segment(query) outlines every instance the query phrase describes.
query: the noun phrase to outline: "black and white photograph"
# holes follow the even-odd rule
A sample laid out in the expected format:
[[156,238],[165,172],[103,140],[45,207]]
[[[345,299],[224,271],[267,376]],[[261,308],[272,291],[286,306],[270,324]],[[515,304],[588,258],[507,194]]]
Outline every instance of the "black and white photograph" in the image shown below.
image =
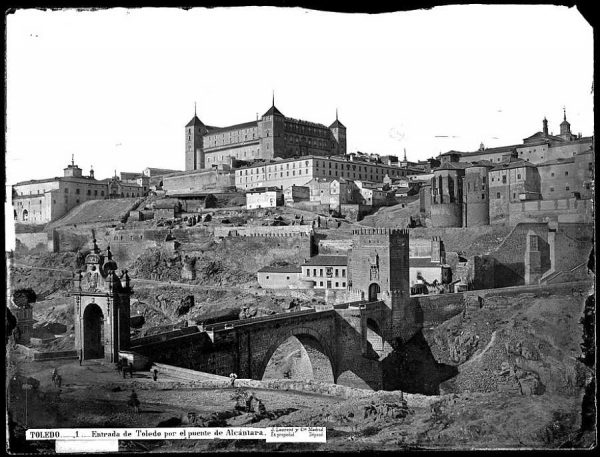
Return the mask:
[[6,450],[10,454],[250,453],[596,449],[594,34],[589,11],[573,3],[524,5],[462,4],[384,11],[333,11],[311,5],[107,8],[16,8],[5,10],[5,241],[6,285],[5,328]]

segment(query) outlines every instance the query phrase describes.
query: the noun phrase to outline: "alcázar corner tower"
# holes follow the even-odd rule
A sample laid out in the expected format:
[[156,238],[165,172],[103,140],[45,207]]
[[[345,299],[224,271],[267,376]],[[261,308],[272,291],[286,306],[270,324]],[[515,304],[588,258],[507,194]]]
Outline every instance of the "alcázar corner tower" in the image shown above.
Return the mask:
[[405,229],[374,228],[353,230],[353,246],[349,260],[349,278],[351,282],[350,288],[357,296],[359,295],[369,302],[382,301],[388,309],[386,319],[387,325],[383,337],[388,341],[406,342],[420,330],[417,314],[413,308],[410,296],[409,269],[409,231]]
[[117,276],[117,264],[112,258],[112,254],[108,246],[105,255],[101,252],[94,238],[92,251],[85,257],[85,271],[81,271],[75,274],[70,294],[74,299],[75,348],[85,359],[103,359],[108,362],[116,362],[119,358],[119,351],[130,347],[130,297],[133,293],[127,271],[123,270],[120,276]]

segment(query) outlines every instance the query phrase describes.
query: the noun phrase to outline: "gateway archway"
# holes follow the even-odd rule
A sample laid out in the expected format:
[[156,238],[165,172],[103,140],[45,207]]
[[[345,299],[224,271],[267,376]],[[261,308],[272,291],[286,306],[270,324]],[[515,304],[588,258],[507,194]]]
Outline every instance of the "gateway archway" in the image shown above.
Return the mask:
[[83,353],[84,359],[95,359],[104,357],[104,347],[103,343],[104,339],[104,316],[99,306],[95,303],[91,303],[85,309],[83,317]]

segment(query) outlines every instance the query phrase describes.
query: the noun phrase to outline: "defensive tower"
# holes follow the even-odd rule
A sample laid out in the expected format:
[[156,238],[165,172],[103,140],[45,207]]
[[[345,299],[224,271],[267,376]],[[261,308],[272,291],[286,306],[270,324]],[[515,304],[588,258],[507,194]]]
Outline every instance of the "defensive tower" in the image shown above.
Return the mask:
[[387,327],[383,332],[386,339],[391,342],[398,340],[406,341],[412,337],[416,331],[416,318],[410,305],[409,262],[409,233],[407,229],[374,228],[353,230],[353,246],[349,260],[349,276],[351,283],[351,289],[370,302],[381,300],[388,306]]

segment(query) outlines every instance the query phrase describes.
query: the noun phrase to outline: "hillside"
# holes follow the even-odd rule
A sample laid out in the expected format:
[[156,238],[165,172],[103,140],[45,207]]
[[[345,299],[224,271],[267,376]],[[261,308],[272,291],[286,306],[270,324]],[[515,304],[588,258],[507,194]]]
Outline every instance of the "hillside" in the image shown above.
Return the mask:
[[81,224],[104,223],[113,221],[120,222],[125,215],[142,201],[142,199],[128,198],[108,200],[92,200],[84,202],[74,208],[61,218],[47,225],[46,230],[68,225]]
[[414,199],[405,205],[399,204],[392,206],[379,208],[378,211],[370,215],[364,217],[360,222],[360,224],[372,227],[406,227],[409,222],[411,216],[414,218],[419,218],[420,204],[418,196],[415,197],[411,197]]

